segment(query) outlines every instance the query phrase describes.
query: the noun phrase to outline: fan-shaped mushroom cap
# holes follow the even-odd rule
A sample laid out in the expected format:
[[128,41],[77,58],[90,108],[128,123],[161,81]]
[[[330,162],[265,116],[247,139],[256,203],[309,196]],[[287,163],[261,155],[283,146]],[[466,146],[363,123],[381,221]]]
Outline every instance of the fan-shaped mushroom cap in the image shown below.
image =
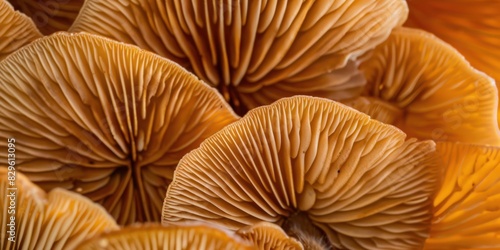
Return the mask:
[[289,233],[299,221],[300,229],[316,231],[326,235],[334,247],[351,249],[372,248],[385,249],[421,246],[427,235],[430,219],[431,195],[436,184],[434,150],[434,143],[430,141],[418,142],[414,139],[405,141],[405,134],[395,127],[372,120],[367,116],[343,105],[326,99],[298,96],[279,100],[271,105],[252,110],[240,120],[226,127],[202,143],[200,147],[186,155],[180,162],[165,198],[162,219],[164,223],[188,220],[200,220],[213,222],[234,230],[263,221],[271,222],[281,226]]
[[434,201],[435,209],[430,238],[426,241],[426,249],[500,249],[500,148],[481,145],[474,145],[459,143],[437,143],[437,151],[444,161],[443,182]]
[[469,63],[453,48],[429,33],[420,30],[405,28],[396,28],[385,43],[377,47],[360,66],[367,79],[367,83],[363,98],[345,103],[378,118],[397,126],[410,136],[426,139],[457,141],[500,145],[500,135],[496,119],[496,109],[498,101],[497,91],[493,79],[471,67]]
[[[0,249],[71,249],[75,247],[86,239],[102,232],[119,229],[116,222],[101,206],[78,194],[62,189],[57,188],[47,194],[41,189],[31,182],[21,173],[17,171],[10,171],[3,165],[0,169],[0,203],[2,214],[0,218],[2,233]],[[13,242],[7,238],[14,235]],[[9,180],[14,177],[13,186]],[[9,230],[14,230],[15,234],[10,234]],[[15,222],[10,221],[12,216]]]
[[274,101],[282,97],[300,94],[306,94],[338,99],[351,97],[358,94],[364,81],[356,69],[356,63],[350,60],[381,42],[389,35],[391,29],[403,23],[407,15],[406,0],[358,0],[354,1],[340,0],[292,0],[288,1],[268,0],[219,0],[197,1],[174,0],[164,1],[127,0],[115,1],[87,0],[70,31],[84,31],[109,37],[124,42],[134,44],[173,60],[197,74],[200,78],[218,88],[233,106],[241,111]]
[[[137,221],[160,220],[162,203],[168,185],[178,162],[183,155],[195,148],[206,138],[238,118],[217,92],[174,63],[133,46],[122,44],[95,35],[58,33],[49,37],[40,39],[0,62],[0,81],[3,85],[0,92],[0,139],[15,138],[20,149],[17,155],[18,170],[23,172],[32,180],[46,190],[56,187],[61,187],[79,192],[100,203],[122,224]],[[0,155],[0,161],[6,161],[5,155]]]
[[30,17],[43,34],[48,35],[58,31],[67,31],[77,16],[85,0],[57,0],[53,1],[43,0],[45,1],[37,0],[9,0],[16,9],[21,11]]
[[18,12],[14,11],[11,5],[4,0],[0,0],[0,61],[8,55],[21,47],[42,36],[32,21],[26,16]]
[[190,249],[195,250],[220,250],[225,249],[229,250],[246,249],[255,249],[250,243],[243,240],[233,233],[225,231],[217,227],[212,226],[199,223],[198,224],[188,223],[189,224],[163,226],[154,224],[134,225],[123,228],[121,230],[102,234],[92,239],[81,244],[77,249],[81,250],[88,249],[124,250],[131,249],[138,250],[142,249],[146,250],[153,249],[186,250]]
[[242,238],[250,240],[259,250],[303,250],[304,248],[301,243],[292,237],[289,237],[283,230],[283,229],[275,224],[267,222],[259,222],[254,225],[247,226],[237,231],[237,234],[241,236]]

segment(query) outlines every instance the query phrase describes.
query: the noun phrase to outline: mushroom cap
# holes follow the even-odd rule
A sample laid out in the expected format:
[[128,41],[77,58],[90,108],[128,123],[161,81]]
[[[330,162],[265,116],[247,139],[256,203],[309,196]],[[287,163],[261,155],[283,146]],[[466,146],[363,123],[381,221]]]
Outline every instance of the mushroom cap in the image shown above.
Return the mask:
[[434,200],[434,213],[430,237],[426,242],[426,249],[500,249],[500,205],[500,148],[491,146],[466,144],[465,143],[439,142],[437,146],[437,151],[443,161],[443,181]]
[[253,243],[259,250],[303,250],[304,248],[301,243],[292,237],[290,237],[284,232],[282,228],[275,224],[267,222],[258,222],[258,223],[239,229],[236,233],[242,237],[242,238],[247,239]]
[[[13,54],[0,63],[0,107],[0,139],[16,138],[18,147],[17,168],[45,190],[60,187],[78,192],[101,204],[122,224],[138,221],[160,221],[163,198],[176,166],[182,156],[196,147],[206,138],[228,124],[238,119],[219,93],[174,63],[133,46],[119,43],[106,38],[88,34],[57,33],[51,36],[40,39]],[[0,155],[0,160],[6,162],[6,155]]]
[[235,230],[264,220],[282,226],[296,213],[306,214],[308,220],[325,233],[333,247],[350,249],[373,248],[416,247],[422,245],[428,233],[431,216],[431,196],[436,185],[435,147],[432,141],[405,140],[406,135],[398,129],[371,119],[366,115],[338,103],[326,99],[302,96],[284,98],[270,105],[254,109],[238,121],[226,127],[203,142],[200,147],[187,154],[180,162],[165,198],[162,219],[164,223],[192,220],[208,221]]
[[16,50],[25,45],[42,36],[42,35],[31,20],[26,16],[14,10],[12,6],[5,0],[0,0],[0,61]]
[[105,233],[91,239],[79,245],[76,249],[79,250],[88,249],[124,250],[131,249],[138,250],[142,249],[146,250],[150,249],[195,250],[217,250],[221,249],[234,250],[255,249],[250,243],[243,240],[233,233],[221,229],[210,225],[198,223],[199,224],[188,223],[184,224],[163,226],[154,224],[132,225],[113,232]]
[[48,35],[58,31],[67,31],[77,16],[85,0],[61,0],[51,1],[29,0],[8,0],[13,5],[15,9],[21,11],[30,17],[43,34]]
[[113,1],[87,0],[70,31],[75,32],[83,31],[105,36],[143,48],[175,61],[221,91],[234,108],[243,113],[252,108],[272,102],[282,97],[303,94],[339,99],[349,98],[358,95],[364,81],[356,68],[355,58],[385,40],[393,27],[401,25],[406,18],[408,11],[405,0],[337,0],[333,1],[303,0],[280,1],[276,0],[255,0],[251,1],[233,0],[190,1],[178,0],[161,1],[129,0]]
[[[15,242],[8,241],[8,235],[1,236],[0,249],[72,249],[88,238],[105,231],[117,230],[118,226],[112,217],[99,205],[76,193],[57,188],[47,194],[19,171],[10,171],[4,166],[0,166],[0,173],[0,202],[2,214],[0,218],[2,233],[5,234],[10,230],[11,216],[15,217]],[[9,182],[8,178],[15,175],[14,186]],[[12,204],[10,195],[13,191],[14,202]],[[16,209],[15,213],[11,213],[12,209]]]
[[[375,116],[400,128],[409,136],[425,139],[457,141],[500,145],[500,135],[496,116],[498,99],[497,90],[493,79],[475,69],[453,48],[433,35],[424,31],[407,28],[396,28],[385,42],[375,48],[365,59],[360,68],[364,73],[367,80],[363,97],[357,100],[351,100],[346,103],[370,115]],[[382,109],[387,109],[381,114],[377,114]]]

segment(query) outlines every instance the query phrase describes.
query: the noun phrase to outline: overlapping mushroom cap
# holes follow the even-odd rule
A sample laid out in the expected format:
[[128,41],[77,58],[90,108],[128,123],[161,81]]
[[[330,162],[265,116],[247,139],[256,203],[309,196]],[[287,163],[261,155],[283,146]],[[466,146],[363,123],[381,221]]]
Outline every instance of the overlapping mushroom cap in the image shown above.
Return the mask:
[[[196,147],[206,138],[237,118],[221,96],[214,90],[174,63],[133,46],[122,44],[95,35],[59,33],[36,41],[20,50],[0,63],[0,139],[16,138],[19,149],[17,156],[18,170],[23,172],[32,180],[46,190],[56,187],[61,187],[79,192],[100,203],[122,224],[138,221],[160,220],[163,198],[176,166],[182,156]],[[6,161],[5,155],[0,155],[0,161]],[[0,150],[8,151],[3,145]]]
[[[117,230],[118,226],[111,216],[101,206],[78,194],[58,188],[46,193],[27,179],[24,175],[14,169],[9,170],[4,166],[0,166],[0,198],[1,214],[0,219],[2,234],[0,245],[0,249],[72,249],[88,238],[105,231]],[[13,241],[8,240],[11,236]]]
[[4,0],[0,0],[0,61],[13,52],[23,46],[42,36],[32,21],[26,16],[14,10],[11,5]]
[[164,226],[152,224],[140,225],[134,225],[123,228],[118,231],[102,234],[79,245],[76,249],[81,250],[103,249],[110,250],[126,250],[130,249],[139,250],[161,249],[178,250],[244,250],[257,249],[249,242],[243,240],[235,234],[216,227],[199,223],[188,223],[181,225],[172,225]]
[[396,128],[371,119],[366,115],[340,104],[321,98],[299,96],[280,100],[271,105],[252,110],[244,117],[204,141],[199,148],[186,155],[180,162],[165,198],[162,221],[166,223],[193,220],[209,221],[234,230],[263,221],[271,222],[283,227],[287,233],[299,238],[318,239],[318,244],[324,243],[339,248],[357,249],[370,248],[386,249],[393,248],[409,248],[421,246],[428,234],[431,215],[431,199],[436,183],[436,164],[434,156],[434,143],[430,141],[419,142],[413,139],[405,141],[406,135]]
[[346,103],[384,122],[396,125],[410,136],[427,139],[457,141],[500,145],[500,134],[497,122],[496,111],[498,100],[497,90],[493,79],[475,69],[454,49],[431,34],[418,30],[407,28],[397,28],[384,43],[378,46],[360,66],[367,79],[367,84],[362,97]]
[[270,0],[203,0],[193,1],[177,0],[161,1],[129,0],[113,1],[87,0],[70,31],[84,31],[106,36],[124,42],[134,44],[175,61],[219,89],[236,110],[243,113],[248,109],[272,102],[282,97],[303,94],[339,99],[351,97],[357,94],[364,81],[356,69],[356,62],[351,60],[383,41],[394,27],[402,24],[406,18],[408,9],[404,0],[358,0],[354,1],[340,0],[329,1],[313,0],[292,0],[288,1]]
[[67,31],[77,16],[85,0],[19,0],[8,0],[16,9],[24,13],[30,17],[43,34],[48,35],[58,31]]
[[430,237],[426,243],[426,249],[500,249],[500,148],[488,146],[446,142],[437,144],[437,150],[444,163],[442,178],[443,182],[434,201],[435,210]]
[[298,241],[292,237],[290,237],[284,232],[282,228],[275,224],[267,222],[259,222],[257,223],[240,229],[236,233],[242,237],[242,238],[247,239],[251,242],[260,250],[303,250],[304,248],[302,244]]

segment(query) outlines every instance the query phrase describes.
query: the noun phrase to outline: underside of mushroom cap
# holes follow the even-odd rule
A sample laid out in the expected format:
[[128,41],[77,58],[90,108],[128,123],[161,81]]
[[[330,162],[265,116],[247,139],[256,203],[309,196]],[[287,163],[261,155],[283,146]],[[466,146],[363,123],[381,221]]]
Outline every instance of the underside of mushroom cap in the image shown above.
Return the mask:
[[209,221],[236,230],[263,220],[292,229],[297,217],[306,223],[301,224],[326,237],[333,247],[354,249],[375,248],[385,249],[421,246],[428,234],[431,211],[431,199],[436,183],[436,164],[434,156],[434,143],[430,141],[418,142],[412,139],[405,142],[405,134],[395,127],[383,124],[341,104],[325,99],[300,96],[280,100],[271,105],[253,109],[244,117],[204,141],[199,148],[186,155],[180,162],[165,198],[162,219],[163,223],[191,220]]
[[32,21],[26,16],[20,13],[15,11],[11,5],[5,0],[0,0],[0,61],[21,47],[25,45],[42,36]]
[[[367,55],[360,68],[364,72],[367,82],[364,93],[364,100],[350,100],[350,104],[355,105],[362,111],[374,117],[381,117],[402,129],[406,133],[411,136],[423,139],[432,139],[438,141],[456,141],[500,145],[500,134],[497,122],[497,111],[498,95],[494,80],[483,73],[475,69],[452,47],[431,34],[420,30],[405,28],[396,28],[387,40]],[[378,115],[381,109],[385,109],[384,114]],[[367,101],[371,104],[363,105]],[[385,101],[386,105],[379,105]],[[391,114],[393,118],[386,116]]]
[[357,95],[364,82],[352,60],[383,41],[394,27],[401,25],[407,17],[408,11],[405,0],[337,0],[333,1],[311,0],[293,0],[289,1],[269,0],[206,0],[189,1],[179,0],[157,1],[133,0],[111,1],[87,0],[70,31],[75,32],[83,31],[101,35],[138,46],[175,61],[218,89],[237,111],[243,113],[252,108],[272,102],[280,98],[300,94],[314,95],[336,99],[349,98]]
[[292,237],[290,237],[284,232],[282,228],[275,224],[267,222],[258,222],[258,223],[239,229],[236,233],[241,236],[241,237],[250,241],[260,250],[305,250],[301,243]]
[[[99,205],[80,195],[66,190],[57,188],[47,194],[41,189],[31,182],[21,173],[2,166],[0,170],[0,191],[4,194],[0,196],[0,204],[2,208],[1,225],[2,232],[12,236],[8,231],[13,229],[8,224],[14,224],[13,228],[15,232],[13,242],[2,236],[1,249],[72,249],[88,238],[106,231],[117,230],[118,226],[112,217]],[[14,186],[9,180],[14,177]],[[14,223],[10,222],[13,216]]]
[[[60,187],[78,192],[101,204],[122,224],[138,221],[160,221],[163,198],[176,166],[182,156],[198,146],[206,138],[238,118],[219,93],[174,63],[133,46],[119,43],[106,38],[88,34],[57,33],[51,36],[40,39],[18,51],[0,63],[0,107],[0,139],[14,138],[18,141],[17,168],[45,190]],[[0,155],[0,160],[6,161],[5,155]],[[0,149],[8,152],[3,144]]]

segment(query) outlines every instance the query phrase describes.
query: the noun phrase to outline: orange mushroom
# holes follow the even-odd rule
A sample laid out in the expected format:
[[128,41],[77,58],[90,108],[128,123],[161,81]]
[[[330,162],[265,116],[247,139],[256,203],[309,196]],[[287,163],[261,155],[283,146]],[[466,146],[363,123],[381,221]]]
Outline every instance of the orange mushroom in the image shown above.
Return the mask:
[[331,1],[309,0],[294,0],[286,1],[270,0],[238,1],[230,0],[195,1],[174,0],[164,1],[127,0],[114,1],[87,0],[70,30],[74,32],[84,31],[109,37],[116,40],[136,45],[175,61],[218,89],[237,112],[244,113],[249,109],[272,102],[280,98],[300,94],[312,95],[334,99],[344,99],[358,95],[364,82],[356,68],[355,58],[383,41],[394,27],[402,24],[406,18],[408,9],[404,0],[358,0],[354,1],[340,0]]
[[[298,241],[294,238],[287,235],[283,230],[283,229],[275,224],[267,222],[258,222],[258,223],[239,229],[236,233],[242,237],[242,238],[247,239],[253,243],[259,250],[303,250],[304,246]],[[304,249],[312,249],[307,247]]]
[[405,140],[406,135],[398,129],[371,119],[367,116],[343,105],[326,99],[298,96],[280,100],[270,105],[254,109],[237,122],[229,125],[204,141],[200,147],[189,153],[180,161],[165,198],[162,219],[163,223],[176,223],[189,220],[207,221],[235,230],[263,221],[278,224],[289,235],[297,238],[303,245],[355,249],[421,248],[428,235],[431,217],[432,195],[437,185],[437,167],[434,152],[435,146],[432,141]]
[[[237,117],[217,91],[202,82],[176,64],[139,48],[89,34],[73,34],[59,33],[38,40],[16,52],[0,63],[0,107],[0,140],[13,137],[18,141],[17,168],[45,190],[60,187],[78,192],[101,204],[122,224],[138,221],[160,221],[163,198],[176,166],[182,156],[198,146],[206,138],[226,125],[235,121]],[[5,155],[0,155],[0,161],[6,161]],[[0,149],[7,151],[4,144]]]

